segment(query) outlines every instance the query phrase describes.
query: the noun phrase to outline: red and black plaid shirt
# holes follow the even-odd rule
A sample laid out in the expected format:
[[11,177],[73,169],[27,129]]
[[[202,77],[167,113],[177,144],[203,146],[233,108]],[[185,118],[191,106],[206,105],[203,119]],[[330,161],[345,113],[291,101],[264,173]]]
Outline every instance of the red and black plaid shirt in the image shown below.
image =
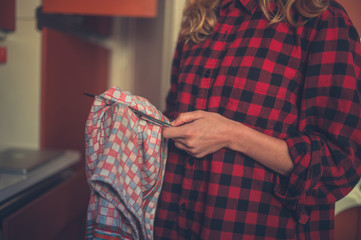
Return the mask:
[[218,22],[212,35],[200,44],[178,43],[173,66],[171,89],[168,98],[168,116],[173,117],[182,112],[197,110],[217,112],[226,117],[242,123],[263,133],[286,141],[295,166],[290,176],[286,177],[280,175],[239,152],[222,149],[201,159],[194,158],[170,144],[166,172],[155,223],[155,238],[160,239],[333,239],[334,202],[347,194],[358,181],[361,174],[361,80],[360,73],[361,61],[359,37],[349,18],[341,6],[332,0],[331,5],[323,14],[306,22],[303,26],[295,28],[283,22],[270,25],[255,0],[225,0],[220,5]]

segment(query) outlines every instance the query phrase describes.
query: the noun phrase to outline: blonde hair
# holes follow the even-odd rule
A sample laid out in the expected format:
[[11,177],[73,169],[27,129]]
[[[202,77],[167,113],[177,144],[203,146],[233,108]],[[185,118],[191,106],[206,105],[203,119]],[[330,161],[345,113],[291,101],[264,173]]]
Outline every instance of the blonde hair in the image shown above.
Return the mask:
[[[217,20],[216,10],[221,0],[187,0],[183,16],[183,20],[180,35],[185,42],[190,41],[197,43],[206,39],[212,32]],[[329,7],[329,0],[258,0],[258,3],[265,16],[269,21],[269,25],[283,21],[289,22],[288,23],[293,26],[298,26],[305,23],[303,22],[295,22],[293,11],[297,11],[302,16],[306,19],[318,16]],[[276,5],[276,11],[274,12],[270,11],[270,6],[273,1]]]

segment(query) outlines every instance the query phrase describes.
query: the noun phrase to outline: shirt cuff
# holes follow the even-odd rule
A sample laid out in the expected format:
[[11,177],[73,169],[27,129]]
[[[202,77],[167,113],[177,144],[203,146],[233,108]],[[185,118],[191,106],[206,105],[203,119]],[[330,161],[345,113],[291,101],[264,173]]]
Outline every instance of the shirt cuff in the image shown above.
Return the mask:
[[283,176],[279,174],[275,174],[274,183],[274,193],[281,203],[290,211],[291,211],[296,221],[301,224],[306,224],[309,219],[311,210],[309,206],[307,206],[307,191],[316,185],[320,177],[321,166],[319,161],[320,157],[316,157],[313,155],[319,155],[318,150],[315,151],[315,146],[320,144],[319,139],[303,135],[289,138],[285,140],[288,146],[289,152],[294,164],[294,168],[289,176]]

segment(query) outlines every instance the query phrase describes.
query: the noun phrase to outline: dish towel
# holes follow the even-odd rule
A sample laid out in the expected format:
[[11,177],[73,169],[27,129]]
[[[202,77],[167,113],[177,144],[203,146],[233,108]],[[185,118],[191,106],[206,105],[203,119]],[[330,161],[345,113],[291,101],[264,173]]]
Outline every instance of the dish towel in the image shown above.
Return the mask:
[[[93,103],[86,124],[86,167],[88,180],[91,191],[87,217],[87,239],[153,239],[154,220],[157,203],[162,185],[167,156],[167,143],[162,138],[161,133],[162,127],[134,113],[133,110],[138,110],[157,119],[169,123],[168,119],[154,106],[146,99],[114,87],[99,96]],[[111,99],[112,104],[103,101],[99,98]]]

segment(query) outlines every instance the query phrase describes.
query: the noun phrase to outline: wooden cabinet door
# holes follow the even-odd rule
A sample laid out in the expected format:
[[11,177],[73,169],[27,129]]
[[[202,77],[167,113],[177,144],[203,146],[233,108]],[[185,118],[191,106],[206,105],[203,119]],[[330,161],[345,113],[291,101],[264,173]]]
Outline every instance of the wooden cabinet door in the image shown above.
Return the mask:
[[86,226],[85,221],[89,196],[89,189],[85,182],[83,174],[79,172],[43,194],[31,202],[3,220],[3,240],[22,240],[26,239],[47,240],[80,240],[85,239]]
[[15,0],[0,0],[0,28],[1,30],[10,31],[14,31],[15,29]]
[[109,74],[110,51],[104,47],[93,43],[81,38],[44,27],[42,37],[42,66],[41,127],[41,147],[53,149],[75,149],[81,151],[84,155],[85,135],[85,123],[93,100],[83,95],[84,92],[98,94],[103,92],[107,89]]
[[44,12],[49,13],[65,13],[70,14],[93,15],[104,15],[121,16],[144,17],[155,17],[157,13],[157,0],[108,0],[104,1],[94,0],[43,0],[43,6]]

